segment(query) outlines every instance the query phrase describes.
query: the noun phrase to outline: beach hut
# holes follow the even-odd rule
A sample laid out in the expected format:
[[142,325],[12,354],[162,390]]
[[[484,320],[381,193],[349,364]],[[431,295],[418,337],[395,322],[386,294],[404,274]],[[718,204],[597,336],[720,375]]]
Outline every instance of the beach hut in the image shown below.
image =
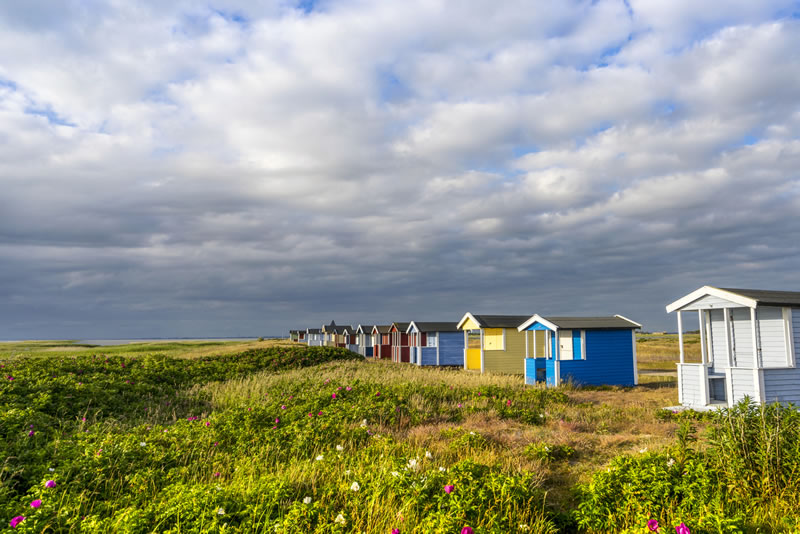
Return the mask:
[[289,339],[294,342],[298,342],[299,340],[299,331],[297,330],[290,330],[290,334]]
[[372,330],[373,344],[373,358],[378,359],[391,359],[392,355],[391,346],[391,335],[390,333],[391,325],[375,325]]
[[543,381],[549,386],[557,386],[567,381],[580,385],[608,385],[631,386],[638,384],[635,330],[641,328],[640,324],[619,315],[607,317],[544,317],[535,314],[517,328],[520,332],[527,331],[534,335],[533,348],[533,354],[529,354],[525,361],[525,384],[532,384]]
[[348,341],[345,337],[343,333],[345,330],[354,331],[351,325],[336,325],[335,321],[331,321],[330,325],[323,325],[321,329],[322,337],[322,343],[324,346],[345,347]]
[[410,362],[420,366],[424,365],[463,366],[464,358],[464,336],[455,322],[420,322],[412,321],[407,330],[409,336],[410,354]]
[[308,328],[306,331],[307,344],[310,346],[323,346],[323,335],[320,329],[316,329]]
[[509,374],[524,374],[524,368],[526,353],[525,345],[529,335],[517,330],[518,326],[527,320],[531,316],[485,315],[474,315],[467,312],[458,323],[457,327],[463,331],[464,340],[463,363],[465,369],[485,372]]
[[[800,349],[800,292],[725,288],[704,286],[666,306],[667,313],[677,312],[679,349],[678,378],[679,401],[684,406],[697,409],[732,405],[746,396],[758,403],[775,402],[800,404],[800,371],[797,367],[797,353]],[[686,363],[683,338],[684,316],[688,313],[696,316],[700,335],[701,362],[697,363]]]
[[375,325],[365,325],[359,324],[356,330],[358,350],[358,353],[365,357],[372,357],[374,348],[373,337],[373,329]]
[[389,329],[391,346],[392,362],[410,362],[410,357],[409,336],[406,332],[409,326],[410,322],[393,322]]
[[350,326],[342,327],[340,336],[344,347],[353,352],[359,353],[357,341],[357,330]]

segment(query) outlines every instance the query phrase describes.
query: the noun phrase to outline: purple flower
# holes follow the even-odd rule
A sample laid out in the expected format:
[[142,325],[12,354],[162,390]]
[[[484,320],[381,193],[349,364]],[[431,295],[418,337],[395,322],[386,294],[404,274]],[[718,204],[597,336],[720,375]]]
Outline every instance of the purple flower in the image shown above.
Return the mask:
[[462,403],[458,403],[458,408],[462,408]]
[[453,492],[454,490],[454,486],[452,485],[445,485],[444,488],[445,493],[449,494]]
[[207,427],[209,427],[211,423],[207,421],[205,423],[206,428]]
[[679,526],[675,527],[676,531],[677,534],[691,534],[691,533],[688,527],[683,523],[682,522]]
[[654,519],[652,519],[647,522],[647,526],[650,531],[655,532],[658,530],[658,521]]
[[33,500],[30,504],[30,508],[31,507],[35,509],[40,507],[42,503],[43,502],[39,499],[35,499],[37,500]]
[[45,487],[49,488],[53,488],[57,485],[55,481],[53,480],[49,480],[45,483]]
[[35,434],[34,430],[30,430],[28,433],[28,436],[31,437],[35,435]]
[[472,528],[468,526],[466,526],[461,530],[461,534],[474,534],[474,532]]
[[11,528],[16,528],[18,524],[25,520],[25,516],[17,516],[13,518],[12,518],[9,524]]
[[378,392],[377,391],[376,396],[380,396],[380,392]]
[[321,411],[319,411],[317,415],[320,415],[321,416],[323,412]]

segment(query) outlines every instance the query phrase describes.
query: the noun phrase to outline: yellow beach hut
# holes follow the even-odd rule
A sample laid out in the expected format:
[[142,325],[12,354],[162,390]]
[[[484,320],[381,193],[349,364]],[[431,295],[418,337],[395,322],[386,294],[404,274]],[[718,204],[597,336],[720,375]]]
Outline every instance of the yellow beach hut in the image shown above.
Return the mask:
[[544,354],[544,340],[535,339],[530,332],[520,332],[516,329],[531,316],[485,315],[474,315],[467,312],[458,323],[458,329],[463,331],[465,336],[464,369],[492,373],[525,375],[525,357],[534,351],[534,340],[542,345],[538,354]]

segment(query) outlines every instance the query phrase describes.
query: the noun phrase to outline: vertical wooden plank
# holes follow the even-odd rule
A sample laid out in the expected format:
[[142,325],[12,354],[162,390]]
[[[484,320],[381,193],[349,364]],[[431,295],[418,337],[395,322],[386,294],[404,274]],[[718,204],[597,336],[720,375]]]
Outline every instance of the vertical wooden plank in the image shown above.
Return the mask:
[[632,346],[633,364],[634,384],[638,385],[639,381],[638,377],[637,358],[637,353],[636,334],[635,330],[631,329],[632,339]]
[[761,376],[759,369],[761,366],[758,344],[757,316],[755,308],[750,308],[753,351],[753,378],[754,384],[753,384],[756,400],[763,403],[763,390],[761,386]]
[[700,334],[701,354],[701,364],[706,365],[708,361],[707,356],[707,352],[706,337],[704,315],[703,310],[698,310],[699,330]]
[[787,363],[787,367],[794,368],[796,365],[796,361],[795,348],[793,336],[793,324],[792,311],[790,307],[785,307],[782,309],[784,324],[785,340]]
[[[685,355],[683,339],[682,313],[683,311],[677,311],[678,331],[679,350],[680,358],[680,364],[685,364]],[[679,382],[680,380],[680,373],[679,375]],[[680,383],[679,385],[679,392],[680,390]]]
[[733,358],[733,351],[731,335],[730,312],[730,308],[723,308],[724,319],[725,339],[725,345],[728,363],[728,367],[732,367],[734,365]]

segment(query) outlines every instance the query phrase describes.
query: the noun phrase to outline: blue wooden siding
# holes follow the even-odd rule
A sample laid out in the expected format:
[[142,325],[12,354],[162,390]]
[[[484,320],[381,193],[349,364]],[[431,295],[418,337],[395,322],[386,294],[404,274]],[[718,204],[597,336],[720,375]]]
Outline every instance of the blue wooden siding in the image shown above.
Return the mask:
[[[569,380],[577,384],[592,385],[611,385],[634,386],[633,350],[631,330],[627,329],[622,330],[587,330],[585,335],[586,339],[586,355],[584,360],[561,360],[560,365],[562,382]],[[548,365],[548,384],[551,384],[550,369]]]
[[545,326],[538,322],[534,323],[526,329],[529,330],[550,330],[549,328]]
[[421,350],[422,354],[421,361],[421,365],[436,365],[436,347],[422,347]]
[[582,349],[581,330],[573,330],[573,356],[576,361],[582,359]]
[[546,376],[546,384],[548,387],[552,387],[556,385],[555,380],[555,360],[549,359],[545,360]]
[[464,336],[463,332],[439,332],[439,364],[443,366],[458,366],[463,367],[464,363]]
[[367,357],[372,357],[373,353],[373,346],[369,345],[371,346],[367,346],[363,347],[364,351],[364,355]]
[[531,385],[538,383],[537,376],[541,379],[546,372],[546,362],[548,361],[543,358],[525,358],[525,383]]
[[796,405],[800,404],[800,368],[790,368],[788,369],[766,369],[763,371],[764,379],[764,397],[767,402],[771,402],[792,403]]

